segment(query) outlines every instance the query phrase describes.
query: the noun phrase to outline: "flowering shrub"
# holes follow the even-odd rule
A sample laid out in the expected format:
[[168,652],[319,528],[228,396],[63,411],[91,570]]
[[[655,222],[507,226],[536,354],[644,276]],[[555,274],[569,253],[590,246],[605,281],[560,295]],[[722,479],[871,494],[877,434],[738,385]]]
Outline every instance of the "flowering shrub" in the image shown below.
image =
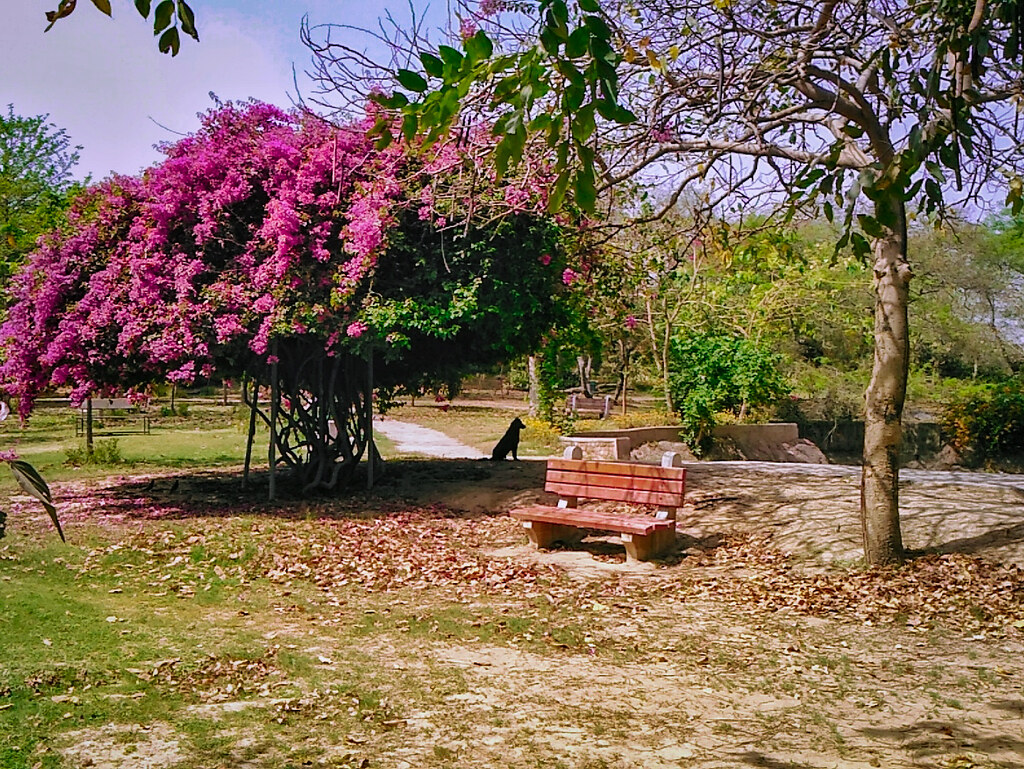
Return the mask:
[[[352,421],[348,405],[360,401],[352,383],[309,382],[310,360],[376,357],[375,384],[384,390],[452,380],[467,371],[527,352],[559,318],[559,296],[567,267],[558,226],[542,216],[544,180],[537,172],[496,190],[471,157],[446,144],[425,153],[403,142],[379,150],[366,132],[373,120],[340,127],[258,103],[225,105],[205,115],[199,132],[165,148],[166,159],[137,178],[115,177],[87,190],[69,212],[67,226],[45,237],[12,284],[12,307],[0,330],[0,387],[17,399],[23,417],[41,392],[53,386],[70,386],[74,402],[104,391],[140,392],[159,380],[189,384],[214,374],[268,381],[270,363],[293,369],[279,374],[291,401],[323,410],[321,388],[349,389],[326,416],[293,426],[305,439],[328,423]],[[457,185],[468,174],[475,192],[467,196]],[[301,463],[304,458],[282,446],[286,462]],[[349,381],[356,370],[346,363]]]

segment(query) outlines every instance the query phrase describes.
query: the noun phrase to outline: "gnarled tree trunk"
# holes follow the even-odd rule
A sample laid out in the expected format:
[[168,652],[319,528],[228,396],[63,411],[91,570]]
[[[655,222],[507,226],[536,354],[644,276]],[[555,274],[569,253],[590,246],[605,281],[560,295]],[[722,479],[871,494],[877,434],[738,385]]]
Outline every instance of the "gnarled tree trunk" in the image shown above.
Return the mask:
[[874,244],[875,321],[874,326],[875,345],[872,377],[866,393],[865,430],[861,492],[861,513],[865,558],[869,564],[887,564],[903,562],[903,549],[899,517],[899,460],[902,431],[902,417],[907,383],[909,359],[908,301],[911,272],[907,259],[907,241],[904,204],[900,200],[887,200],[886,204],[896,211],[898,223]]
[[279,394],[277,400],[263,408],[253,400],[248,403],[269,427],[273,423],[273,462],[287,467],[305,492],[334,489],[350,480],[369,444],[372,394],[368,390],[367,361],[347,354],[330,355],[317,341],[292,339],[278,346],[279,363],[251,373],[254,379]]

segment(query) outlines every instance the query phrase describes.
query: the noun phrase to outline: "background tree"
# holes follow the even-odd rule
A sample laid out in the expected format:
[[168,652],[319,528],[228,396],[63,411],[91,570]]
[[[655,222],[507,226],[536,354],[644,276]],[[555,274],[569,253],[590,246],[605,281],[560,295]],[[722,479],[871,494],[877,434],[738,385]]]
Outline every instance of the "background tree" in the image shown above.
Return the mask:
[[[871,259],[875,297],[875,360],[866,396],[862,492],[862,519],[866,560],[874,564],[903,559],[898,502],[898,457],[909,361],[908,303],[912,271],[908,257],[907,205],[919,206],[926,214],[942,214],[953,201],[978,202],[994,181],[1009,176],[1009,202],[1020,205],[1021,137],[1013,100],[1021,98],[1021,8],[1015,0],[910,4],[880,0],[831,0],[817,5],[785,0],[769,4],[747,0],[710,4],[696,0],[620,2],[541,0],[536,4],[514,4],[511,16],[483,18],[502,4],[462,6],[463,20],[489,27],[473,30],[463,23],[463,50],[414,51],[424,75],[402,67],[395,74],[401,91],[377,96],[381,104],[402,114],[405,128],[434,138],[448,135],[467,107],[494,116],[495,162],[500,174],[536,134],[547,140],[560,172],[550,200],[556,206],[570,186],[582,207],[594,206],[598,186],[657,176],[673,204],[685,188],[698,184],[708,206],[761,207],[786,196],[790,203],[819,203],[827,219],[842,211],[845,233],[837,244]],[[337,72],[353,70],[346,53],[319,46],[325,85],[338,87]]]
[[0,113],[0,287],[4,284],[14,268],[34,246],[39,236],[57,225],[76,186],[72,178],[72,170],[79,160],[78,147],[73,146],[65,130],[47,122],[48,116],[23,117],[15,114],[13,105],[8,105],[6,114]]

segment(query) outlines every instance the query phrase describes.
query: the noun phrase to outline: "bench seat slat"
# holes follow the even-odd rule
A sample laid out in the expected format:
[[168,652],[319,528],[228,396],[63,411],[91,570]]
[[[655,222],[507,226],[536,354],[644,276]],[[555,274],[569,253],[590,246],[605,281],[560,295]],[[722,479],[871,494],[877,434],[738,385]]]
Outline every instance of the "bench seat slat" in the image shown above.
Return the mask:
[[533,507],[514,509],[509,513],[512,517],[522,521],[539,521],[582,528],[591,528],[640,535],[647,535],[657,530],[674,528],[674,521],[643,516],[618,514],[570,508],[562,508],[546,506],[531,506]]

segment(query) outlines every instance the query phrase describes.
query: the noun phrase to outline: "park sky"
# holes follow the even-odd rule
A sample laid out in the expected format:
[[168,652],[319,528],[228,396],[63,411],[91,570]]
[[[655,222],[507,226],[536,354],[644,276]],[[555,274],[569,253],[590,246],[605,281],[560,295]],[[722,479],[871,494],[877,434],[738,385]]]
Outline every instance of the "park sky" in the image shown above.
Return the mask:
[[[161,159],[154,145],[173,140],[198,128],[197,113],[213,107],[211,92],[223,101],[254,98],[287,107],[309,97],[314,88],[306,74],[311,56],[299,39],[302,16],[308,14],[310,25],[333,23],[372,28],[389,8],[399,22],[409,20],[409,6],[401,1],[375,2],[351,0],[193,0],[201,43],[185,37],[178,57],[159,54],[150,24],[139,16],[130,0],[113,0],[114,19],[104,16],[83,0],[75,13],[46,32],[45,12],[56,8],[58,0],[0,0],[0,108],[12,103],[17,114],[28,116],[48,114],[51,122],[67,130],[73,143],[82,147],[75,177],[99,180],[113,172],[133,174]],[[353,33],[350,42],[362,49],[369,43],[365,36]],[[417,3],[419,13],[427,3]]]

